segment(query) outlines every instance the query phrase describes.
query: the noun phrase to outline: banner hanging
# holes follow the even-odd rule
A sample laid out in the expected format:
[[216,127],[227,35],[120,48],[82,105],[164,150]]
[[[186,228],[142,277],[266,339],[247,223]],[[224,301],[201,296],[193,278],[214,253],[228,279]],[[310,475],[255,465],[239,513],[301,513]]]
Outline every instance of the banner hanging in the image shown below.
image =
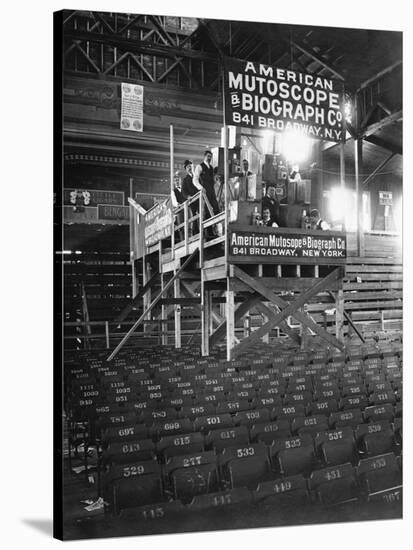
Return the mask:
[[343,82],[318,76],[246,61],[231,60],[227,58],[224,73],[225,105],[225,123],[246,128],[269,129],[281,132],[288,131],[298,132],[311,138],[339,142],[343,134]]

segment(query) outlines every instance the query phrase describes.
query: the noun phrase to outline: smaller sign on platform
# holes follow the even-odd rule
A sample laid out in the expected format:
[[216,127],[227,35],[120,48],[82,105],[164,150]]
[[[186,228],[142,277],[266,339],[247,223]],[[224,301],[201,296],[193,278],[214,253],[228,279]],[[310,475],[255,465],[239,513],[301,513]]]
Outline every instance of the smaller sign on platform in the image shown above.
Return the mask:
[[392,206],[392,192],[384,191],[379,191],[379,201],[380,205],[388,206]]
[[170,198],[165,201],[157,204],[145,214],[144,223],[144,231],[145,245],[150,246],[165,238],[169,237],[171,235],[172,213],[170,203]]
[[346,259],[346,240],[345,235],[341,236],[323,234],[291,233],[277,230],[273,232],[261,232],[232,230],[230,234],[230,256],[237,258],[253,258],[260,261],[271,260],[297,259],[297,263],[313,263],[319,260],[340,259]]

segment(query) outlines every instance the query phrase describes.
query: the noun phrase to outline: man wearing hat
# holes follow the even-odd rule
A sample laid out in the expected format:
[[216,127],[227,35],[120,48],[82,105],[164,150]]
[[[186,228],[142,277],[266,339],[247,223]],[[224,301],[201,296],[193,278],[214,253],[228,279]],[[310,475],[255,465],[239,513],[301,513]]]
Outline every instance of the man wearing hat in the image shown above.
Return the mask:
[[212,159],[212,153],[208,148],[204,153],[204,159],[195,169],[193,180],[194,185],[199,189],[204,189],[208,200],[212,208],[214,215],[220,212],[215,191],[215,185],[214,170],[211,163]]

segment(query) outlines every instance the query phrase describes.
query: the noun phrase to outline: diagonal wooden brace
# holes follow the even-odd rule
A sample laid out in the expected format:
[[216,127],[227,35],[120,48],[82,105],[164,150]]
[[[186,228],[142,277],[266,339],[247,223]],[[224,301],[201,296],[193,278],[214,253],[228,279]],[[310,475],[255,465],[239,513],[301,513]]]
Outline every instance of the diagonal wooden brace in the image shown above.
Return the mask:
[[[282,331],[299,345],[301,343],[301,339],[299,335],[292,329],[291,329],[286,321],[282,321],[279,325]],[[267,317],[268,317],[269,322],[273,317],[277,314],[268,307],[268,306],[261,302],[260,302],[255,305],[257,310]]]
[[237,354],[246,349],[249,345],[258,340],[268,332],[273,327],[277,325],[290,315],[294,316],[297,320],[334,346],[341,350],[345,349],[343,344],[333,336],[319,326],[305,314],[299,310],[302,306],[314,296],[320,292],[325,291],[331,282],[336,280],[342,276],[342,268],[336,269],[305,292],[301,294],[299,298],[293,302],[289,304],[280,298],[258,280],[253,278],[238,267],[234,265],[234,275],[257,292],[264,296],[271,302],[281,308],[280,313],[271,316],[271,320],[258,329],[234,348],[234,353]]
[[129,314],[142,298],[152,287],[157,281],[159,277],[159,273],[157,270],[153,275],[149,281],[141,288],[136,296],[132,299],[130,303],[125,306],[125,307],[119,314],[114,321],[114,323],[120,324],[126,319]]
[[[254,294],[241,304],[236,310],[234,314],[235,323],[261,300],[258,294],[254,293]],[[225,337],[226,331],[226,320],[224,320],[217,328],[211,336],[210,339],[210,346],[212,347],[220,340]]]
[[148,307],[125,335],[121,341],[111,354],[110,354],[106,360],[108,362],[112,360],[129,339],[138,326],[142,323],[146,316],[156,305],[160,300],[165,293],[171,288],[175,281],[181,274],[188,265],[193,259],[198,252],[197,248],[190,256],[188,256],[183,264],[173,277],[168,281],[160,292],[151,303]]

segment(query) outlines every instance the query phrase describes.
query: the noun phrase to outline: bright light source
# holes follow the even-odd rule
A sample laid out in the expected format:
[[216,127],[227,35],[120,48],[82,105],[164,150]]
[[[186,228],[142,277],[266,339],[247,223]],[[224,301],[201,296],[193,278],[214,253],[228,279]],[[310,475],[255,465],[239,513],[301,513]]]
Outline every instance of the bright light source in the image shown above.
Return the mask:
[[72,251],[70,250],[63,250],[63,252],[61,253],[66,254],[72,254]]
[[264,154],[271,154],[273,153],[274,141],[274,132],[270,130],[264,130],[263,133],[263,150]]
[[[329,212],[331,223],[340,223],[344,222],[345,226],[348,231],[355,231],[357,228],[357,197],[355,192],[351,190],[343,188],[340,186],[331,189],[328,195],[329,199]],[[363,213],[362,217],[363,221],[363,230],[368,232],[371,228],[370,198],[369,193],[363,193],[362,203]]]
[[299,132],[289,131],[280,135],[280,148],[281,152],[285,157],[288,162],[301,164],[309,158],[312,146],[312,140]]
[[351,210],[351,199],[349,190],[344,189],[341,187],[335,187],[330,190],[329,197],[329,211],[332,222],[342,222],[347,219]]
[[82,251],[77,250],[76,249],[75,254],[80,255],[78,254],[82,254]]

